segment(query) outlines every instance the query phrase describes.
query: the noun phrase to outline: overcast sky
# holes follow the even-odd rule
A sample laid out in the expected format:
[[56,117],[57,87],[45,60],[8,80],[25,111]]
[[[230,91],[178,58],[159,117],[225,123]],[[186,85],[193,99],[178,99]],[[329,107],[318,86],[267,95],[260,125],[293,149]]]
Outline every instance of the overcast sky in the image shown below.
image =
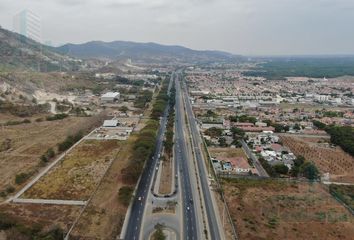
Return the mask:
[[95,40],[110,41],[115,40],[127,40],[143,42],[152,42],[181,45],[196,49],[210,49],[223,50],[238,54],[251,55],[321,54],[354,54],[354,0],[24,0],[0,0],[0,23],[2,27],[13,30],[13,16],[22,10],[29,9],[42,18],[42,37],[44,41],[51,41],[56,44],[71,42],[80,43]]

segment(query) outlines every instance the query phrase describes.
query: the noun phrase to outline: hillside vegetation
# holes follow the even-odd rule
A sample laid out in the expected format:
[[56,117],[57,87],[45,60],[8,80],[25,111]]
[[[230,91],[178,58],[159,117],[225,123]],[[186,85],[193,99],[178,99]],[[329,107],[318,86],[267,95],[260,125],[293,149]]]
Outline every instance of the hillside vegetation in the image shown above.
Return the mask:
[[72,58],[68,57],[56,52],[51,48],[34,41],[26,37],[21,35],[4,29],[0,27],[0,69],[14,69],[18,70],[21,69],[25,70],[42,71],[47,72],[47,71],[70,70],[74,70],[78,69],[80,62]]
[[265,59],[265,62],[260,64],[254,69],[250,71],[245,73],[245,75],[250,76],[259,76],[264,77],[271,80],[281,80],[287,77],[300,77],[323,78],[323,77],[330,78],[334,78],[346,75],[354,76],[354,57],[329,57],[327,58],[283,58]]

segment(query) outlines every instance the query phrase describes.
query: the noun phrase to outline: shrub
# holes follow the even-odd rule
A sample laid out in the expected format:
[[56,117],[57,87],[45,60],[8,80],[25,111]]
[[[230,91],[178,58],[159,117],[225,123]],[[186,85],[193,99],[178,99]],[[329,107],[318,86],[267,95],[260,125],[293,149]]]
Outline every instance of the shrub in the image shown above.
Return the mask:
[[77,134],[68,136],[64,141],[58,144],[58,151],[61,152],[62,152],[68,149],[81,139],[83,136],[82,130],[81,132],[80,130]]
[[8,193],[12,193],[16,190],[15,189],[13,186],[9,186],[6,188],[6,192]]
[[54,152],[53,148],[49,148],[46,153],[47,157],[49,158],[53,158],[55,156],[55,152]]
[[61,120],[66,118],[70,115],[62,113],[60,114],[54,114],[56,115],[46,117],[46,120],[49,121]]
[[40,159],[43,163],[47,163],[48,161],[48,160],[47,156],[43,154],[40,158]]
[[123,205],[128,206],[130,203],[132,197],[133,189],[132,187],[128,186],[124,186],[120,188],[118,194],[118,199]]
[[15,178],[15,183],[19,185],[25,182],[30,176],[29,174],[25,173],[19,173],[21,174],[17,174]]
[[284,175],[288,173],[289,169],[286,165],[282,164],[277,164],[273,166],[274,169],[277,173],[282,174]]
[[300,168],[300,172],[302,175],[310,180],[315,180],[319,178],[319,172],[316,166],[311,162],[305,162]]

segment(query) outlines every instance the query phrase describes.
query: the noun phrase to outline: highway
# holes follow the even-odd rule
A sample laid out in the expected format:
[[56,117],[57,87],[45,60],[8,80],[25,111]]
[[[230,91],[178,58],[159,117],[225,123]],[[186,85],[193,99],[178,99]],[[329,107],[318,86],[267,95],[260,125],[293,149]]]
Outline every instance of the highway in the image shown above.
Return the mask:
[[192,159],[188,159],[187,154],[187,149],[186,136],[184,136],[184,132],[185,116],[183,110],[183,106],[182,95],[179,81],[176,81],[176,120],[175,124],[176,128],[175,136],[176,134],[175,153],[176,159],[179,164],[181,184],[182,203],[183,219],[183,239],[190,240],[195,239],[193,240],[201,239],[198,236],[198,232],[201,232],[197,229],[196,214],[196,210],[194,202],[193,195],[191,180],[190,178],[193,173],[188,166],[188,161],[192,161]]
[[192,141],[194,148],[195,155],[200,179],[201,187],[203,195],[205,205],[205,209],[209,228],[209,233],[212,240],[216,240],[223,239],[219,229],[220,217],[215,211],[216,206],[214,205],[209,186],[208,175],[207,170],[201,148],[202,144],[199,131],[197,127],[196,122],[189,99],[186,86],[185,88],[185,102],[187,118],[190,125],[190,129],[192,137]]
[[[158,138],[156,144],[155,152],[152,158],[150,158],[146,164],[142,174],[138,183],[137,190],[136,188],[135,196],[131,205],[129,217],[125,231],[123,234],[125,240],[138,240],[140,236],[141,229],[143,216],[147,198],[153,178],[156,165],[157,165],[158,157],[162,150],[163,145],[163,141],[166,128],[167,117],[168,117],[169,106],[168,104],[162,117],[160,127],[158,131]],[[171,85],[172,81],[175,76],[172,74],[170,81],[169,90]]]
[[[206,229],[208,230],[208,234],[212,240],[224,239],[219,229],[220,223],[220,217],[215,211],[216,205],[213,204],[213,199],[210,191],[207,170],[201,150],[201,139],[188,98],[188,94],[183,92],[181,86],[183,82],[180,72],[172,73],[171,80],[175,79],[176,89],[175,124],[175,134],[174,155],[177,172],[176,178],[179,180],[179,186],[172,196],[168,196],[166,200],[171,197],[178,199],[178,209],[176,217],[180,223],[178,224],[172,216],[164,215],[151,215],[151,209],[152,205],[158,206],[159,202],[164,201],[165,198],[154,195],[152,191],[156,174],[156,168],[158,165],[158,157],[161,153],[163,146],[163,142],[168,113],[168,108],[165,110],[158,133],[154,157],[147,162],[137,187],[135,197],[132,202],[125,229],[123,227],[122,237],[127,240],[137,240],[146,237],[152,229],[153,225],[161,221],[168,227],[184,240],[192,240],[205,239],[203,231],[203,216],[207,217]],[[204,203],[204,214],[200,203]],[[187,119],[190,125],[190,130],[188,130]],[[198,182],[200,185],[200,192]]]

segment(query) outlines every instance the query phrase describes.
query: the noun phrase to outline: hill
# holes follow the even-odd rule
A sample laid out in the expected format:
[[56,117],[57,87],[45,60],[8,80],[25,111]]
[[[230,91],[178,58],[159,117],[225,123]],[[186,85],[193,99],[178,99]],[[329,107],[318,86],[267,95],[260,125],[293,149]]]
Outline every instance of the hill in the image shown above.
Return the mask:
[[167,62],[176,63],[202,62],[223,61],[233,61],[238,60],[239,56],[219,51],[199,51],[180,46],[170,46],[153,43],[142,43],[123,41],[104,42],[100,41],[93,41],[82,44],[66,44],[56,49],[61,53],[72,56],[87,59],[94,58],[108,60],[120,60],[131,59],[136,62],[146,62],[163,63]]
[[54,51],[54,49],[34,41],[22,35],[7,30],[0,27],[0,69],[32,70],[37,71],[55,71],[62,70],[64,71],[77,69],[80,62],[79,60],[76,60],[71,57],[65,56],[59,53]]

